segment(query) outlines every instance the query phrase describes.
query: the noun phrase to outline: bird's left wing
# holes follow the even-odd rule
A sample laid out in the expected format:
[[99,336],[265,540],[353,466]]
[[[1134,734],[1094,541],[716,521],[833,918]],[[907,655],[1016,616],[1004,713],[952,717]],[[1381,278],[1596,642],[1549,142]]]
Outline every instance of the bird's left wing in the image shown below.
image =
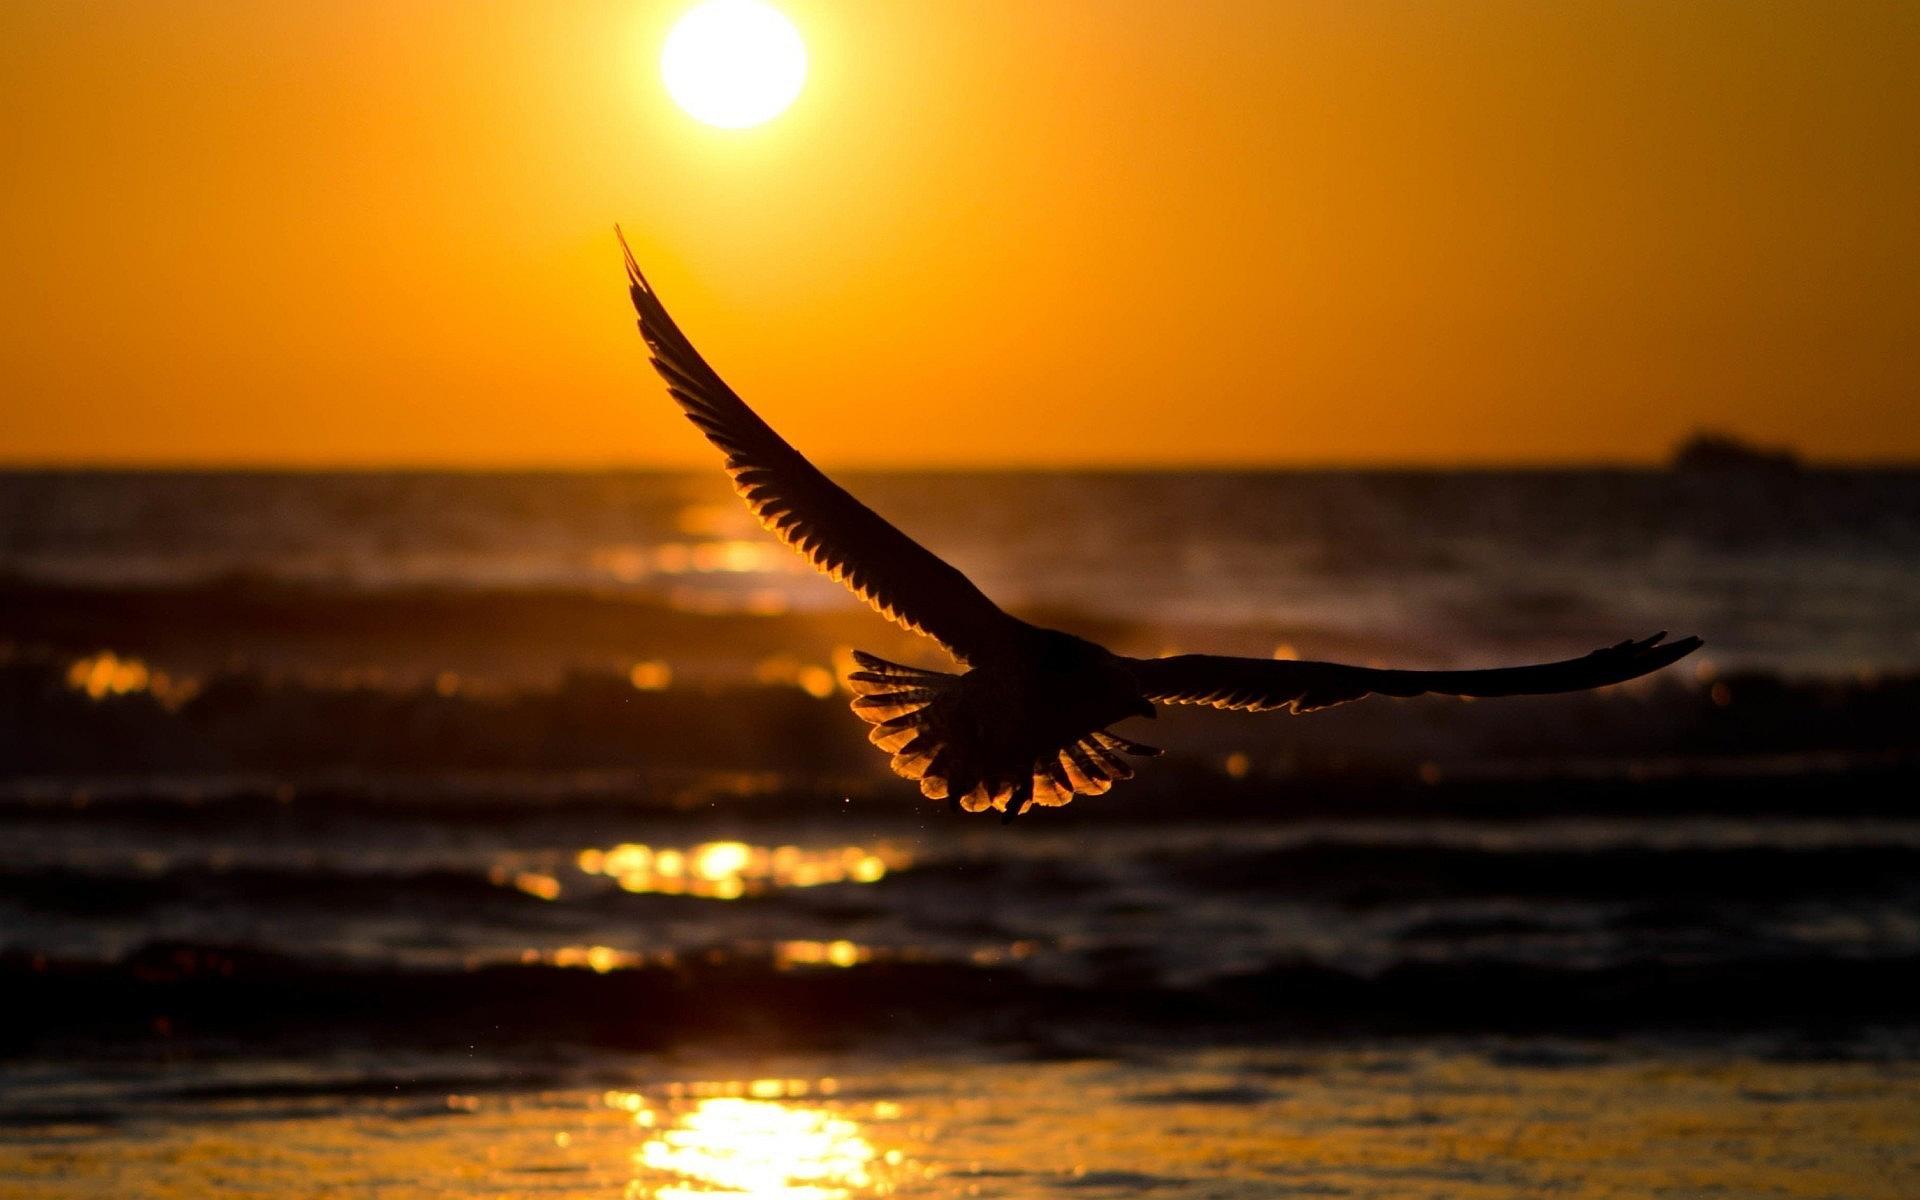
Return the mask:
[[909,629],[930,636],[961,661],[975,661],[1011,645],[1026,626],[997,608],[965,575],[908,537],[825,476],[746,405],[702,358],[672,320],[621,237],[621,243],[640,331],[651,351],[652,363],[687,416],[726,457],[726,467],[737,491],[763,525],[823,573],[843,584],[883,615]]
[[1297,713],[1328,707],[1374,694],[1406,698],[1429,693],[1471,697],[1491,697],[1576,691],[1622,682],[1657,670],[1689,654],[1702,644],[1695,636],[1664,644],[1664,633],[1638,641],[1629,640],[1579,658],[1529,666],[1476,670],[1432,671],[1381,669],[1323,662],[1194,655],[1128,660],[1127,664],[1148,699],[1159,703],[1191,704],[1259,712],[1282,708]]

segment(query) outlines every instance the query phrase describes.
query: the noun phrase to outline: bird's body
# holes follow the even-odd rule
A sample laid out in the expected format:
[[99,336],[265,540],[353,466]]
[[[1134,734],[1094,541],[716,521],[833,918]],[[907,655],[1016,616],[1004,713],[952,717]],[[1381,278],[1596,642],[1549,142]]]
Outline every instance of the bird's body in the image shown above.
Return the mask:
[[767,529],[885,616],[940,643],[966,670],[956,674],[903,666],[861,652],[848,682],[872,743],[891,755],[894,772],[919,782],[922,793],[968,811],[998,810],[1010,818],[1032,806],[1063,805],[1079,794],[1100,794],[1134,773],[1127,759],[1159,752],[1113,733],[1108,727],[1130,716],[1152,717],[1160,703],[1303,712],[1374,694],[1496,696],[1562,692],[1618,683],[1664,667],[1700,646],[1698,638],[1630,640],[1576,659],[1521,667],[1460,671],[1404,671],[1312,662],[1189,655],[1142,659],[1122,656],[1074,635],[1029,624],[1000,610],[971,581],[838,487],[768,426],[709,367],[673,322],[628,251],[629,291],[655,367],[691,421],[726,455],[726,468],[742,498]]
[[1107,727],[1130,716],[1154,716],[1155,709],[1122,659],[1095,644],[1062,632],[1028,626],[1019,651],[992,657],[960,675],[904,667],[863,653],[849,682],[857,694],[853,709],[873,725],[869,740],[892,755],[894,771],[918,782],[924,794],[975,812],[992,807],[1017,813],[1028,804],[1063,805],[1076,794],[1096,794],[1134,773],[1123,755],[1152,755],[1159,751],[1114,735]]

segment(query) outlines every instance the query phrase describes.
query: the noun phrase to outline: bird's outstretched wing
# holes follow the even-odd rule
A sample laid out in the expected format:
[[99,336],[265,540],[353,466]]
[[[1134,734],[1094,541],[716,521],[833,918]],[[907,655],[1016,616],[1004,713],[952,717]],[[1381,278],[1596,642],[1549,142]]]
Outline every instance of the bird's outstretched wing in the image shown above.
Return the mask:
[[1431,671],[1380,669],[1321,662],[1196,655],[1128,660],[1129,667],[1148,699],[1162,703],[1208,705],[1216,708],[1261,711],[1284,708],[1297,714],[1347,702],[1372,694],[1407,698],[1428,693],[1472,697],[1527,695],[1583,690],[1633,679],[1673,663],[1702,645],[1695,636],[1664,644],[1664,633],[1639,641],[1629,640],[1575,659],[1527,666],[1479,670]]
[[620,237],[640,332],[651,351],[652,363],[689,419],[726,455],[726,467],[736,489],[763,526],[807,559],[816,569],[841,583],[887,618],[937,641],[961,661],[975,661],[1008,645],[1025,626],[999,609],[965,575],[912,540],[825,476],[748,407],[706,363],[674,323]]

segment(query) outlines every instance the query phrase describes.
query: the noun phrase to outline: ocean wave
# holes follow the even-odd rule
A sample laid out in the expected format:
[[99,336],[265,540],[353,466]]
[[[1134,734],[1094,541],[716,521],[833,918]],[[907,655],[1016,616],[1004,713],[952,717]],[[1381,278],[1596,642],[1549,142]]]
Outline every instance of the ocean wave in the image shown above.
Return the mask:
[[1320,840],[1297,845],[1242,851],[1224,845],[1157,856],[1157,865],[1184,886],[1199,890],[1309,899],[1354,906],[1407,905],[1435,899],[1476,896],[1646,902],[1663,899],[1696,899],[1738,903],[1759,900],[1782,903],[1805,897],[1920,896],[1920,847],[1908,845],[1774,846],[1518,846],[1507,848],[1435,844],[1383,844],[1346,840]]
[[589,1045],[644,1051],[718,1042],[737,1048],[816,1049],[910,1037],[922,1045],[1043,1040],[1064,1032],[1113,1038],[1197,1036],[1292,1037],[1351,1033],[1841,1030],[1875,1026],[1912,1027],[1920,1010],[1920,957],[1858,958],[1821,955],[1764,955],[1709,962],[1654,957],[1602,967],[1557,966],[1493,959],[1401,964],[1371,974],[1295,958],[1188,986],[1056,983],[1012,967],[902,961],[795,968],[765,954],[712,954],[674,964],[602,971],[533,965],[454,970],[408,970],[318,962],[247,947],[156,943],[107,963],[0,954],[0,976],[13,1018],[0,1033],[0,1045],[43,1053],[58,1045],[79,1043],[298,1045],[339,1043]]

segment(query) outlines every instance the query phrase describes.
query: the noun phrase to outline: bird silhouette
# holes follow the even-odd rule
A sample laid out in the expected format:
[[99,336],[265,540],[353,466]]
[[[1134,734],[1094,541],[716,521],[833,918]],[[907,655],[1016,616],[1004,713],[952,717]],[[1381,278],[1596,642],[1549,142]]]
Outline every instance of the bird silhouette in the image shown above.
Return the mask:
[[1035,806],[1062,806],[1078,795],[1098,795],[1135,773],[1127,758],[1155,756],[1160,750],[1117,735],[1107,727],[1130,716],[1154,717],[1159,703],[1301,714],[1370,695],[1490,697],[1568,692],[1619,683],[1667,666],[1702,645],[1696,637],[1666,643],[1662,633],[1552,663],[1479,670],[1396,670],[1320,662],[1186,654],[1146,659],[1121,656],[1080,637],[1028,623],[1001,610],[961,572],[927,550],[829,479],[758,416],[709,366],[675,324],[620,236],[630,293],[653,365],[686,415],[723,454],[736,491],[765,528],[887,618],[938,643],[966,669],[958,674],[904,666],[858,650],[849,682],[853,711],[872,726],[869,736],[901,777],[917,781],[923,794],[969,812],[999,811],[1008,820]]

